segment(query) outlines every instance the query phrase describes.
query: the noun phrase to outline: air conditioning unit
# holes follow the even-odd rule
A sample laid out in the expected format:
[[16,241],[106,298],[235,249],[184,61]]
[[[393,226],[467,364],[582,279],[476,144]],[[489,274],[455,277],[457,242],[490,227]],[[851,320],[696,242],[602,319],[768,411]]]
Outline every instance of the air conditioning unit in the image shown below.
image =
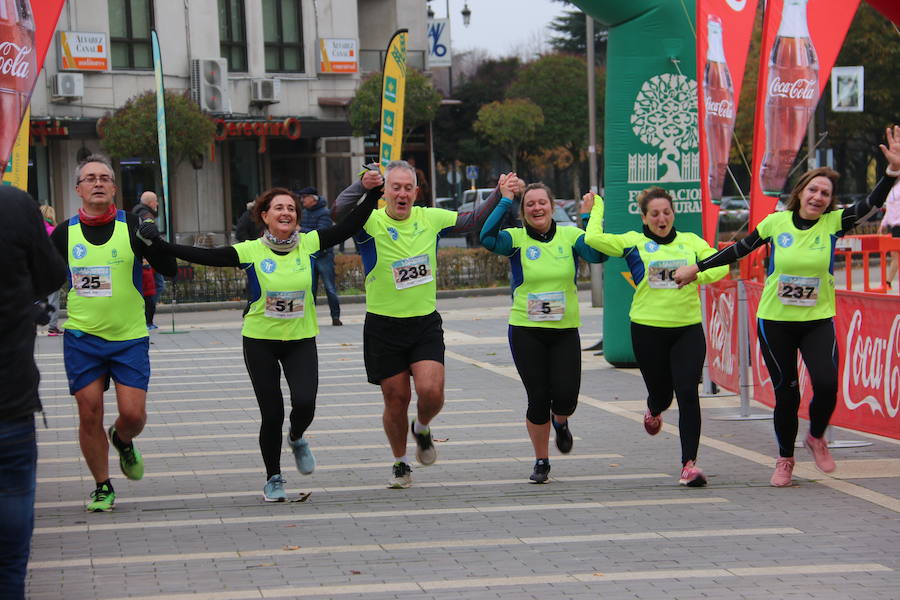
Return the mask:
[[278,79],[255,79],[251,81],[251,103],[258,104],[271,104],[280,102],[280,87],[281,81]]
[[228,87],[229,83],[228,76],[227,60],[223,58],[213,59],[191,59],[191,94],[202,110],[211,113],[231,113],[231,107]]
[[57,73],[52,79],[52,97],[62,99],[70,99],[83,97],[84,93],[84,78],[82,73]]

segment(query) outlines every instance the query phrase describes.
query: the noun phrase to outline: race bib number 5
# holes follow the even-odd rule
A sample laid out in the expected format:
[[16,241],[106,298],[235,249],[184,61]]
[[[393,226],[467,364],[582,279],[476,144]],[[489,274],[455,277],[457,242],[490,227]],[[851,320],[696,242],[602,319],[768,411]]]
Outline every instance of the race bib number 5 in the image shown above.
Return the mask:
[[424,284],[433,281],[433,275],[428,255],[420,255],[391,263],[396,288],[400,290]]
[[780,301],[785,305],[800,306],[804,306],[808,307],[816,305],[818,299],[820,279],[816,277],[803,277],[788,275],[780,275],[778,282],[778,296]]
[[78,296],[87,297],[112,297],[112,284],[111,271],[109,266],[97,266],[95,267],[72,267],[72,286]]
[[683,259],[679,260],[655,261],[649,262],[648,277],[648,286],[655,289],[677,289],[678,285],[674,278],[674,273],[679,267],[687,265],[687,261]]
[[541,293],[529,293],[527,299],[527,309],[529,321],[561,321],[565,313],[566,301],[565,292],[545,292]]
[[267,291],[266,295],[265,316],[284,319],[290,319],[299,318],[304,317],[305,291]]

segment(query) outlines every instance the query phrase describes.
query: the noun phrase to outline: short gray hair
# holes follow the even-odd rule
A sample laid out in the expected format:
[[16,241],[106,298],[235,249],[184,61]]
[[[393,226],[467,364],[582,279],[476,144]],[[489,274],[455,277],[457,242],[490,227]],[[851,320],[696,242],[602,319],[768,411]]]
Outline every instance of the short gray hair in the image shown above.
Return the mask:
[[77,163],[74,172],[74,177],[75,185],[78,186],[81,175],[81,171],[86,164],[93,163],[100,163],[105,165],[109,170],[114,183],[115,181],[115,173],[109,158],[104,155],[98,154],[92,154]]
[[400,168],[405,169],[411,173],[413,179],[415,184],[417,185],[416,171],[407,161],[403,160],[395,160],[388,163],[385,168],[384,174],[385,182],[388,177],[390,172],[395,169]]

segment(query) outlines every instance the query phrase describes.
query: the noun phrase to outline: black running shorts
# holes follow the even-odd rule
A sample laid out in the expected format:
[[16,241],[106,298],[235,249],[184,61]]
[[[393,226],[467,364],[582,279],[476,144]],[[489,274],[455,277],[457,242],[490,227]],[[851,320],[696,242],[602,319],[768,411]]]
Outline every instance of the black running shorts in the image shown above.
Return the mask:
[[442,320],[440,314],[436,311],[428,315],[414,317],[398,318],[366,313],[364,327],[364,358],[368,382],[378,385],[384,379],[409,369],[411,364],[425,360],[437,361],[443,364],[445,348],[443,335]]

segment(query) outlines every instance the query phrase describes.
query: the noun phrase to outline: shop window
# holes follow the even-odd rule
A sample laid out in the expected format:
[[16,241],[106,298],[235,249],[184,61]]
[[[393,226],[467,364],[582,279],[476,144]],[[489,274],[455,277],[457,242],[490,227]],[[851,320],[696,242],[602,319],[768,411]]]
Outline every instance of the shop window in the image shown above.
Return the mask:
[[235,225],[240,216],[247,210],[246,204],[253,201],[262,191],[259,164],[258,142],[250,140],[237,140],[229,142],[229,164],[232,225]]
[[263,21],[265,52],[265,68],[267,72],[304,72],[304,59],[302,29],[302,13],[300,0],[263,0]]
[[109,0],[108,5],[110,32],[111,64],[113,69],[153,69],[150,33],[154,23],[153,12],[153,4],[151,0]]
[[269,141],[269,156],[272,187],[283,187],[295,191],[307,186],[319,186],[316,177],[316,154],[314,140],[309,138],[301,138],[297,140],[274,139]]
[[138,158],[126,158],[119,161],[119,170],[116,182],[122,197],[122,208],[127,211],[131,210],[135,205],[139,203],[141,194],[146,191],[151,191],[157,194],[159,202],[159,212],[157,220],[157,225],[161,232],[165,232],[166,226],[166,220],[163,213],[165,204],[157,161]]
[[218,0],[220,50],[221,56],[227,59],[229,72],[247,72],[247,52],[244,0]]

